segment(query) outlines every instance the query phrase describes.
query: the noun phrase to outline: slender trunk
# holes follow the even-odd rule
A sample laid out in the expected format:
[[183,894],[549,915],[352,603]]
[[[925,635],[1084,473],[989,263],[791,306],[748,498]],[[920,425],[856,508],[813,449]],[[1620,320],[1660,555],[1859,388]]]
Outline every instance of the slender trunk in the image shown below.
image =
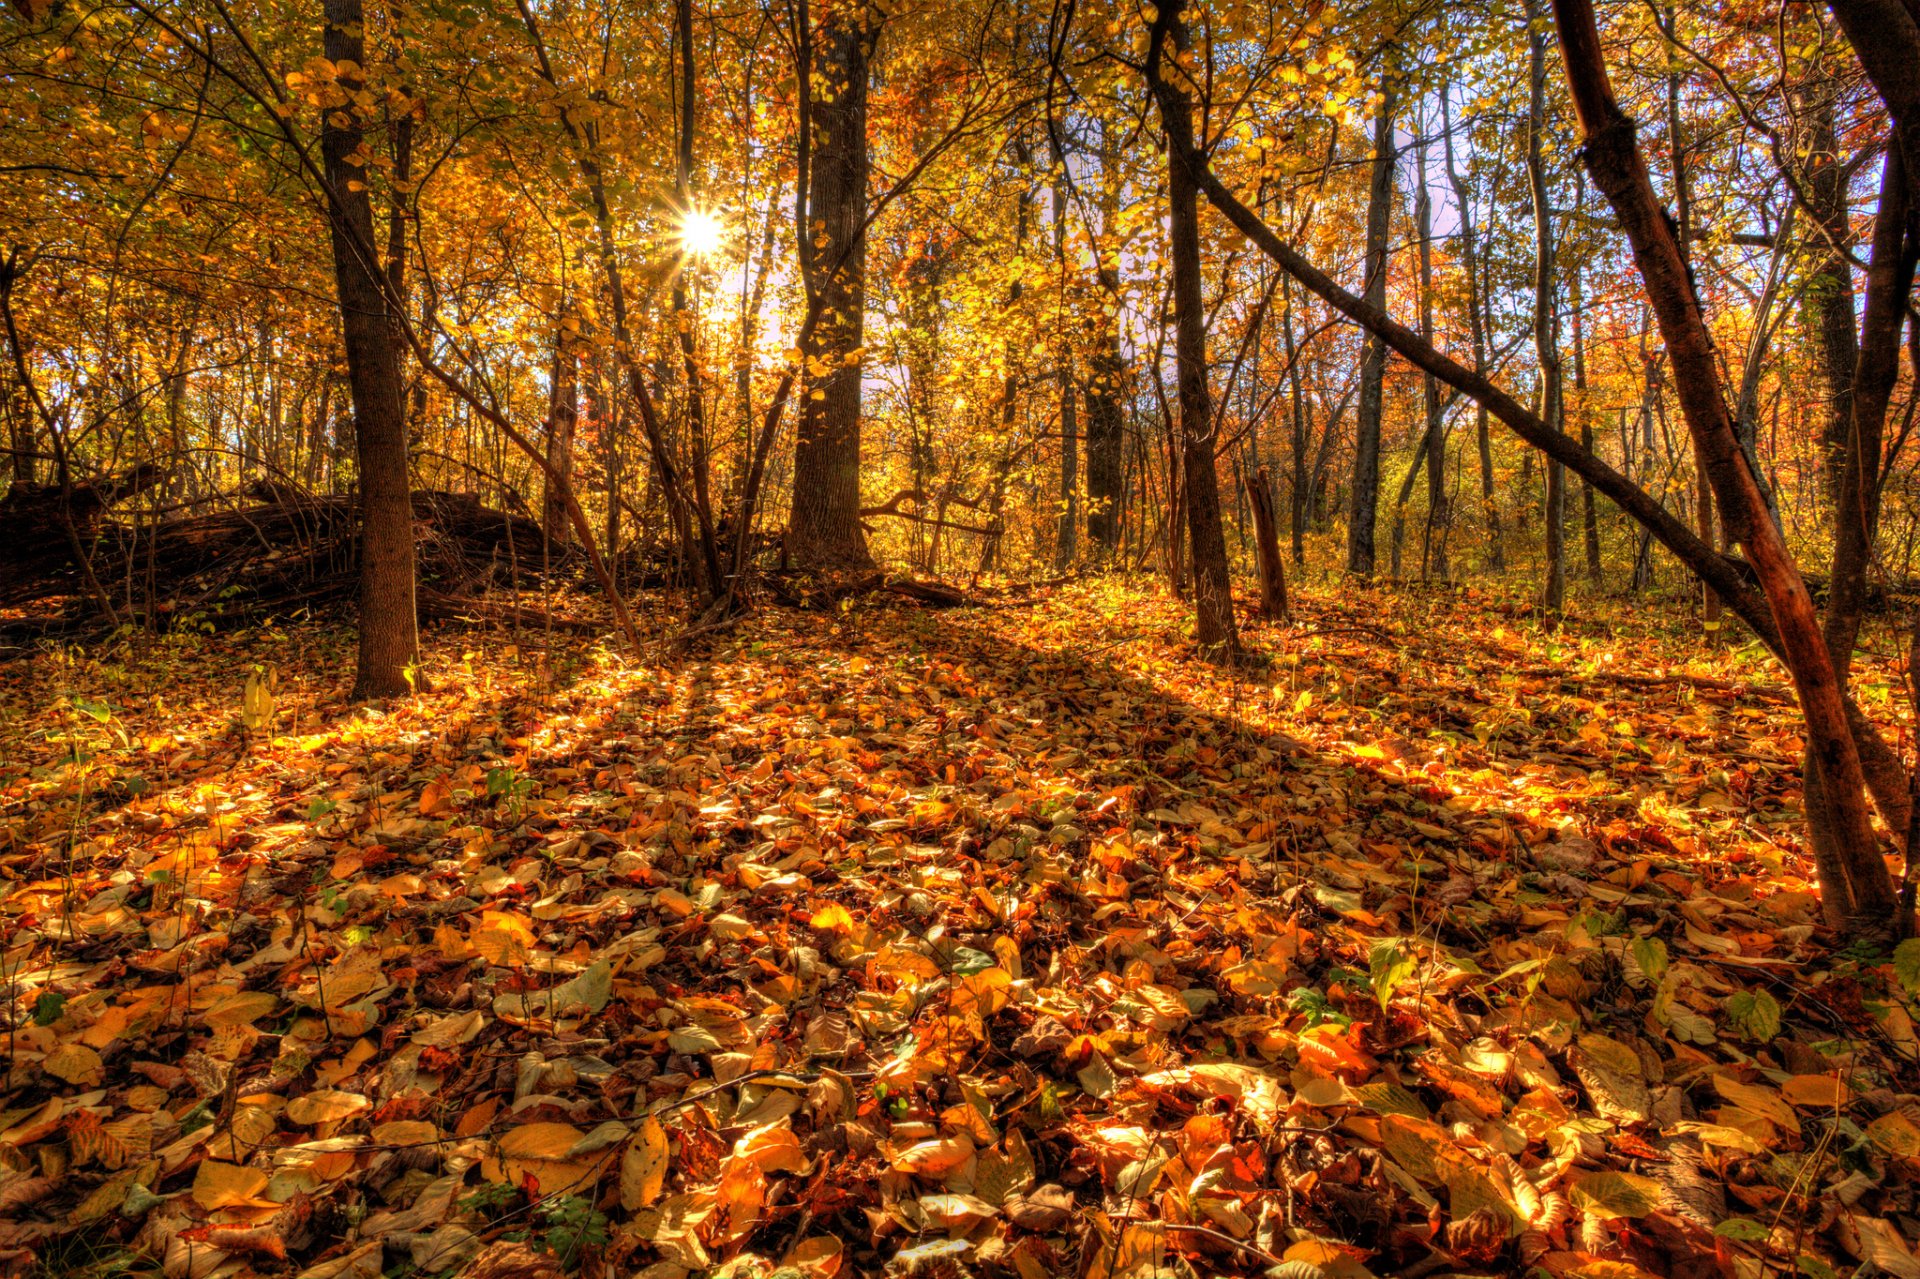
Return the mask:
[[1824,75],[1810,87],[1806,104],[1810,136],[1809,173],[1805,184],[1814,216],[1831,247],[1822,249],[1816,267],[1810,272],[1803,297],[1819,339],[1814,350],[1818,373],[1825,390],[1825,409],[1821,423],[1821,476],[1826,497],[1837,518],[1845,454],[1852,421],[1853,379],[1857,357],[1856,308],[1852,269],[1836,248],[1850,248],[1853,243],[1848,184],[1839,156],[1836,129],[1836,101],[1840,87],[1831,75]]
[[[686,399],[689,465],[695,508],[702,522],[703,546],[714,545],[709,461],[710,439],[706,410],[705,385],[701,372],[696,343],[697,314],[690,301],[690,275],[696,264],[685,254],[678,270],[674,272],[671,302],[682,366]],[[695,75],[691,0],[677,0],[675,20],[680,68],[675,184],[677,204],[682,218],[690,218],[697,210],[692,184],[695,140]],[[717,599],[727,591],[719,578],[727,569],[712,558],[705,565],[710,596]]]
[[1900,372],[1900,341],[1906,303],[1914,280],[1915,251],[1920,249],[1920,229],[1910,195],[1902,147],[1896,141],[1888,147],[1879,194],[1856,361],[1849,383],[1850,424],[1839,451],[1841,475],[1836,494],[1836,518],[1825,634],[1828,651],[1843,682],[1849,670],[1866,602],[1867,581],[1877,539],[1885,419]]
[[[1378,498],[1381,426],[1386,348],[1375,334],[1366,335],[1361,359],[1358,422],[1349,509],[1347,573],[1365,578],[1375,570],[1375,527]],[[1372,166],[1366,227],[1364,300],[1383,310],[1385,305],[1396,154],[1394,142],[1395,91],[1390,79],[1384,85],[1374,124]]]
[[[1674,192],[1674,237],[1681,260],[1690,276],[1693,235],[1693,217],[1687,143],[1684,136],[1680,108],[1680,78],[1677,53],[1669,51],[1669,69],[1665,81],[1665,105],[1668,145]],[[1694,448],[1695,474],[1695,525],[1702,539],[1713,544],[1720,544],[1716,531],[1713,488],[1708,476],[1708,462],[1697,439]],[[1717,631],[1720,625],[1721,602],[1716,594],[1702,583],[1702,620],[1708,632]]]
[[[1192,103],[1187,91],[1172,80],[1161,80],[1157,96],[1165,129],[1170,139],[1168,175],[1169,238],[1176,324],[1175,343],[1184,499],[1191,549],[1198,644],[1205,651],[1229,655],[1238,649],[1215,459],[1216,428],[1207,377],[1197,185],[1188,160],[1195,148]],[[1153,58],[1159,58],[1167,48],[1185,55],[1191,42],[1180,14],[1183,0],[1170,0],[1155,22]]]
[[[1101,305],[1085,385],[1086,529],[1096,557],[1105,563],[1119,550],[1125,478],[1123,388],[1125,376],[1117,317],[1121,282],[1117,266],[1102,259],[1097,265],[1102,294],[1112,305]],[[1103,126],[1101,149],[1101,206],[1103,227],[1111,230],[1117,222],[1119,197],[1118,156],[1110,134]]]
[[[1590,452],[1596,448],[1592,409],[1588,396],[1585,342],[1583,271],[1576,265],[1570,275],[1574,409],[1583,448]],[[1587,578],[1596,586],[1601,583],[1603,574],[1595,494],[1592,485],[1583,479],[1581,483],[1582,518]]]
[[1293,284],[1291,276],[1282,276],[1283,296],[1282,329],[1291,403],[1290,432],[1291,465],[1289,491],[1291,554],[1296,565],[1304,564],[1304,540],[1313,490],[1313,477],[1309,471],[1309,430],[1302,384],[1299,354],[1294,330],[1292,302]]
[[[1428,481],[1428,509],[1422,548],[1422,579],[1433,577],[1445,582],[1451,575],[1446,548],[1450,516],[1445,480],[1445,419],[1439,384],[1431,373],[1423,373],[1422,386],[1425,421],[1424,448]],[[1434,337],[1431,202],[1426,165],[1426,141],[1423,136],[1418,153],[1418,175],[1415,206],[1416,232],[1419,244],[1421,336],[1430,343]]]
[[[1467,186],[1455,162],[1450,115],[1450,96],[1444,85],[1440,97],[1445,168],[1455,197],[1466,296],[1465,300],[1471,340],[1473,373],[1479,375],[1485,372],[1487,342],[1479,263],[1479,233],[1474,220]],[[1488,532],[1488,567],[1495,572],[1504,571],[1505,561],[1493,463],[1489,417],[1485,404],[1476,403],[1476,438],[1482,506]]]
[[[327,113],[321,137],[335,275],[353,405],[361,523],[358,662],[352,696],[357,700],[402,695],[419,682],[414,672],[418,654],[413,528],[401,371],[401,350],[380,276],[381,264],[372,259],[374,223],[362,154],[366,123],[356,105]],[[334,65],[365,66],[362,0],[325,0],[323,53]],[[341,88],[353,98],[362,94],[361,74],[341,75]]]
[[[1059,511],[1054,557],[1056,570],[1067,569],[1076,560],[1079,516],[1078,473],[1079,435],[1076,390],[1074,384],[1072,346],[1064,341],[1061,345],[1061,367],[1058,373],[1060,396],[1061,451]],[[1065,241],[1066,198],[1065,181],[1065,157],[1055,137],[1053,156],[1056,172],[1052,188],[1051,212],[1055,258],[1063,272],[1066,264]]]
[[564,323],[556,334],[553,358],[546,440],[546,456],[550,469],[543,478],[542,523],[548,543],[555,547],[568,546],[572,540],[568,513],[563,496],[563,486],[571,484],[574,470],[574,449],[579,410],[578,360]]
[[[1541,417],[1554,431],[1563,431],[1563,373],[1558,343],[1556,257],[1544,152],[1547,37],[1542,24],[1541,0],[1528,0],[1529,107],[1527,147],[1527,168],[1532,201],[1535,243],[1533,338],[1541,383]],[[1546,469],[1545,533],[1546,573],[1541,604],[1550,622],[1565,610],[1565,471],[1557,461],[1549,460]]]

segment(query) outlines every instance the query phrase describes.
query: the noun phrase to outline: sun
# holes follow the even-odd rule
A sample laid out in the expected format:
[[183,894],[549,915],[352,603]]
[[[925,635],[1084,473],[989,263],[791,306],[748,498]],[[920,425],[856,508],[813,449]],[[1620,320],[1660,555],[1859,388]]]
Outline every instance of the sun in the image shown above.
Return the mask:
[[681,218],[679,237],[682,252],[691,257],[711,256],[721,250],[727,230],[719,218],[710,212],[696,208],[689,211]]

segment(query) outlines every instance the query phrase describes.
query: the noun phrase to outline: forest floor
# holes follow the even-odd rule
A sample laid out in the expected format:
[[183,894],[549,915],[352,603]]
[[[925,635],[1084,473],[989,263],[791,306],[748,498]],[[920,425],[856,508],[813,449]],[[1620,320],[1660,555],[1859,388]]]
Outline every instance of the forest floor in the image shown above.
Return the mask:
[[1800,833],[1795,712],[1771,663],[1671,611],[1601,602],[1549,635],[1511,598],[1468,591],[1303,592],[1296,624],[1251,626],[1252,663],[1231,672],[1194,660],[1184,607],[1147,589],[1094,581],[970,610],[859,600],[828,614],[768,608],[703,651],[641,660],[448,628],[428,639],[433,690],[376,712],[343,706],[351,636],[317,627],[160,641],[121,653],[45,655],[0,668],[0,955],[11,1023],[0,1115],[0,1270],[54,1274],[429,1275],[948,1275],[1402,1274],[1723,1275],[1920,1274],[1919,951],[1838,950],[1821,924]]

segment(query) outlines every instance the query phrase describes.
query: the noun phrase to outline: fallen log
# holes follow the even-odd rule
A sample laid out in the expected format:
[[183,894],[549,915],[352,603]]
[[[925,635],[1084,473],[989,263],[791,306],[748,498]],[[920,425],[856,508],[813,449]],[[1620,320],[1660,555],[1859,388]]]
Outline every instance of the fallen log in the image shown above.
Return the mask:
[[[95,576],[133,618],[164,627],[186,617],[214,625],[350,601],[357,578],[356,508],[351,495],[313,495],[284,483],[256,484],[220,508],[137,522],[107,518],[111,504],[150,485],[159,475],[129,474],[73,487],[64,503],[56,491],[14,489],[0,503],[0,535],[31,551],[0,559],[0,607],[14,609],[56,604],[53,613],[16,619],[8,628],[41,633],[82,630],[105,620],[88,594],[69,538],[34,533],[70,509]],[[577,569],[578,551],[544,545],[540,526],[530,518],[485,507],[473,495],[422,489],[412,494],[422,596],[452,600],[473,596],[499,584],[520,589]]]

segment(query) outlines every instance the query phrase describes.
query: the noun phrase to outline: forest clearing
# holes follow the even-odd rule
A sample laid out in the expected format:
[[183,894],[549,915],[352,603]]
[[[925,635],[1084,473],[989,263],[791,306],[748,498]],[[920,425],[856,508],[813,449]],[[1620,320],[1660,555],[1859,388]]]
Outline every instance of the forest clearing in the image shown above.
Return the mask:
[[9,0],[0,37],[0,1277],[211,1279],[1106,1279],[1484,1277],[1920,1279],[1920,153],[1920,0],[1275,0]]

